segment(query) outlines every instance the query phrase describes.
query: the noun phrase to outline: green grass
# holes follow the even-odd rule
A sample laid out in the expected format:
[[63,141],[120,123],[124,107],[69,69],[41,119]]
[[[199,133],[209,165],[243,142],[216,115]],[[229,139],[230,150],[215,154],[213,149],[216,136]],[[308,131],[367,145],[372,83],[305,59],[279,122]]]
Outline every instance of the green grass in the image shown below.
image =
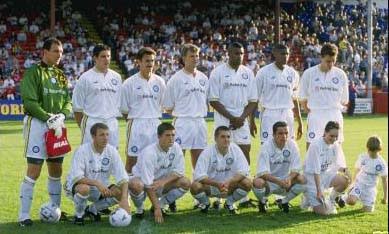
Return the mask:
[[[238,216],[231,216],[225,211],[210,211],[208,215],[201,214],[197,211],[192,210],[192,197],[188,193],[177,203],[179,212],[166,218],[164,224],[155,226],[152,216],[147,212],[146,218],[141,221],[134,219],[129,227],[114,229],[108,223],[107,217],[103,217],[103,221],[96,224],[87,223],[84,227],[79,227],[70,223],[48,224],[39,223],[38,210],[41,204],[48,200],[46,185],[47,177],[47,170],[44,166],[41,177],[36,184],[32,209],[32,217],[35,222],[33,227],[26,229],[19,228],[16,223],[19,204],[19,187],[26,170],[26,162],[22,155],[24,144],[22,137],[22,122],[0,122],[0,234],[17,233],[103,233],[113,232],[118,233],[260,233],[372,233],[376,231],[388,231],[388,207],[379,203],[383,195],[381,181],[380,181],[375,213],[367,214],[360,211],[361,204],[339,210],[339,214],[328,217],[321,217],[298,208],[299,198],[292,201],[293,208],[289,214],[285,214],[272,205],[268,214],[264,215],[259,214],[255,208],[242,209]],[[384,150],[382,154],[387,162],[388,130],[388,116],[370,115],[345,119],[345,138],[344,149],[348,166],[352,169],[358,155],[365,150],[365,142],[368,136],[375,134],[381,136],[384,142]],[[67,123],[69,138],[74,150],[80,141],[80,131],[74,122]],[[255,171],[256,160],[259,148],[259,141],[257,137],[253,141],[251,156],[251,174],[253,175]],[[121,120],[120,125],[121,133],[120,152],[124,160],[125,132],[125,123]],[[70,200],[63,196],[62,210],[72,214],[74,210]],[[191,178],[191,169],[189,157],[186,155],[186,174]],[[64,178],[68,170],[71,155],[67,155],[64,164]],[[305,143],[303,139],[298,141],[303,159],[305,155]],[[213,121],[208,122],[210,138],[213,128]],[[254,198],[254,194],[250,193],[250,197]],[[151,204],[147,200],[147,206]]]

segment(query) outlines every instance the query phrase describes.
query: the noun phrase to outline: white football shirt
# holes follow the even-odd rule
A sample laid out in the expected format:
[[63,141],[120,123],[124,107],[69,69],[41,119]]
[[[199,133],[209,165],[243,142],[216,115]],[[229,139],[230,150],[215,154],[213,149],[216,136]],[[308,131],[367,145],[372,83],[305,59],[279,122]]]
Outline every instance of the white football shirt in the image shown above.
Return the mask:
[[288,140],[284,147],[281,149],[276,146],[274,140],[271,140],[264,143],[258,156],[257,161],[257,170],[256,175],[261,176],[265,174],[270,174],[278,178],[283,179],[287,178],[291,172],[298,172],[301,170],[300,157],[299,151],[296,142],[292,140]]
[[141,77],[141,75],[139,72],[125,80],[123,84],[120,105],[120,111],[124,114],[128,114],[128,119],[139,118],[160,118],[162,115],[162,100],[166,87],[164,80],[159,76],[154,74],[147,80]]
[[167,84],[167,88],[164,96],[163,103],[164,108],[168,110],[173,110],[173,116],[178,117],[207,117],[207,101],[208,91],[209,85],[207,76],[203,73],[197,70],[194,78],[192,74],[185,73],[184,69],[181,69],[171,77]]
[[215,144],[208,146],[200,155],[195,168],[193,178],[194,181],[199,181],[205,178],[209,178],[218,182],[224,182],[231,178],[236,174],[240,174],[244,176],[249,176],[249,167],[246,159],[244,155],[239,146],[231,142],[227,154],[225,155],[220,154]]
[[376,158],[372,158],[366,153],[361,155],[360,155],[357,161],[356,160],[355,168],[359,168],[360,170],[358,174],[356,176],[356,183],[364,185],[373,187],[377,184],[377,180],[379,176],[387,176],[388,174],[388,169],[386,163],[382,157],[380,156]]
[[332,67],[332,69],[326,73],[319,70],[319,64],[315,66],[310,68],[305,71],[302,76],[299,91],[299,98],[302,100],[307,100],[308,109],[309,108],[313,110],[318,109],[337,109],[342,110],[343,104],[347,104],[349,100],[348,87],[348,79],[344,71],[336,67]]
[[169,175],[173,173],[180,176],[184,176],[185,170],[185,162],[182,150],[178,144],[174,142],[174,144],[169,148],[168,152],[166,152],[160,148],[158,141],[148,146],[142,151],[142,155],[138,157],[138,161],[132,170],[134,176],[141,178],[146,188],[152,185],[154,181]]
[[74,112],[82,112],[89,117],[107,119],[121,116],[119,111],[120,99],[120,95],[122,83],[121,76],[116,72],[110,69],[109,68],[106,74],[99,72],[94,67],[81,75],[74,88],[72,97],[73,109]]
[[293,99],[297,98],[298,90],[299,76],[297,72],[291,67],[285,65],[283,70],[281,70],[274,64],[276,63],[272,63],[260,69],[257,74],[256,79],[258,94],[259,103],[266,109],[289,109],[294,108]]
[[129,178],[122,162],[119,154],[117,150],[114,146],[108,144],[104,150],[101,154],[94,152],[93,143],[87,143],[80,146],[74,153],[72,158],[71,167],[68,174],[67,179],[68,188],[72,188],[76,182],[83,178],[87,178],[100,181],[106,186],[110,186],[110,179],[111,174],[115,179],[116,184],[127,182]]
[[[219,101],[226,109],[230,113],[234,116],[237,117],[241,116],[245,108],[249,102],[257,102],[258,98],[255,80],[253,72],[248,68],[246,66],[240,65],[237,71],[229,66],[227,63],[223,63],[215,68],[210,74],[209,85],[210,89],[209,94],[209,101]],[[215,111],[215,122],[218,122],[218,119],[225,118]]]

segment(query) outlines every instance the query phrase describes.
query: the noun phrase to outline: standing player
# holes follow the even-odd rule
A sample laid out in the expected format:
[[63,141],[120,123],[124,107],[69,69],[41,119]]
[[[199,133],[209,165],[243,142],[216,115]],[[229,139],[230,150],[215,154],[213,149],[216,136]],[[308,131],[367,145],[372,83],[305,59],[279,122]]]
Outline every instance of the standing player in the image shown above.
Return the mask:
[[137,209],[136,214],[139,218],[144,216],[144,201],[146,197],[146,192],[152,204],[154,215],[155,223],[163,223],[163,207],[174,202],[185,194],[190,187],[190,180],[184,176],[185,170],[184,159],[182,150],[178,144],[174,142],[175,132],[174,127],[168,123],[163,123],[158,126],[158,142],[151,144],[144,149],[141,156],[133,169],[133,175],[129,182],[129,188],[131,197]]
[[148,145],[157,141],[157,128],[160,123],[159,117],[160,119],[162,116],[162,98],[166,88],[164,80],[160,76],[153,74],[153,69],[155,62],[156,51],[148,47],[144,47],[139,50],[137,57],[140,71],[126,80],[123,84],[120,109],[125,119],[127,119],[127,126],[126,163],[125,167],[127,172],[131,175],[133,166],[137,163],[137,157],[141,155],[142,150]]
[[298,195],[303,192],[305,183],[306,183],[304,176],[299,174],[301,168],[299,151],[296,142],[288,137],[289,129],[286,122],[278,121],[273,126],[273,140],[265,142],[257,159],[257,170],[256,177],[253,181],[253,191],[259,201],[259,211],[265,214],[267,205],[267,197],[271,194],[285,195],[279,204],[280,208],[287,214],[289,211],[289,201],[296,197]]
[[[304,174],[307,180],[307,185],[303,199],[302,207],[307,206],[311,206],[316,214],[325,215],[336,213],[335,204],[336,200],[341,208],[344,204],[339,203],[339,196],[348,186],[350,182],[351,176],[346,166],[345,159],[341,145],[337,140],[340,127],[338,123],[330,120],[325,126],[324,135],[320,138],[316,139],[308,149],[306,158],[304,164]],[[325,190],[330,188],[332,188],[329,201],[324,197]]]
[[355,174],[354,183],[348,195],[344,195],[343,201],[345,200],[348,205],[355,205],[358,200],[361,200],[363,204],[363,211],[370,212],[374,212],[374,206],[377,193],[377,180],[380,175],[382,180],[383,192],[383,197],[381,201],[382,204],[387,204],[388,200],[388,172],[387,165],[385,161],[379,153],[382,149],[382,143],[381,139],[377,136],[370,136],[366,144],[367,148],[367,153],[360,155],[355,165],[356,170]]
[[207,126],[204,118],[207,114],[208,79],[206,75],[196,69],[199,59],[199,48],[192,44],[185,44],[182,49],[182,59],[185,67],[172,76],[167,85],[167,89],[165,95],[163,105],[166,110],[171,113],[177,118],[174,123],[176,131],[176,141],[184,151],[190,148],[191,154],[192,167],[195,168],[197,160],[201,152],[207,145]]
[[[64,188],[68,196],[73,200],[75,207],[75,218],[74,223],[80,225],[84,225],[84,216],[89,215],[95,221],[100,221],[99,211],[105,209],[118,203],[120,207],[130,212],[128,200],[128,176],[116,148],[108,143],[109,139],[109,130],[107,125],[102,123],[96,123],[91,127],[90,132],[92,136],[92,142],[85,143],[78,148],[73,155],[71,167]],[[109,179],[112,174],[115,178],[116,184],[110,185]],[[87,207],[87,200],[94,202]]]
[[62,126],[66,115],[70,114],[71,108],[71,103],[67,85],[67,80],[63,72],[57,67],[63,54],[62,42],[54,38],[48,38],[43,45],[43,56],[41,62],[33,66],[25,72],[24,77],[21,83],[21,94],[26,114],[24,122],[25,154],[27,161],[27,173],[21,185],[20,196],[20,201],[21,205],[18,218],[20,226],[31,226],[30,212],[33,196],[34,186],[41,172],[43,162],[46,160],[49,176],[47,186],[51,202],[60,207],[61,201],[61,182],[63,155],[55,158],[48,158],[45,145],[44,133],[50,128],[54,128],[54,126]]
[[107,124],[110,131],[110,136],[109,143],[118,148],[119,144],[119,126],[116,117],[120,116],[119,108],[120,100],[120,92],[122,83],[121,76],[116,72],[108,68],[109,67],[111,56],[111,48],[102,44],[97,44],[93,50],[93,58],[96,65],[81,75],[74,89],[72,98],[74,115],[77,123],[81,129],[81,133],[82,143],[91,142],[92,140],[91,135],[89,134],[91,126],[99,122]]
[[299,91],[299,96],[302,106],[308,113],[307,122],[308,122],[307,133],[307,149],[312,141],[323,136],[323,130],[327,122],[332,121],[338,122],[340,127],[338,140],[342,143],[344,141],[343,130],[343,122],[342,109],[347,105],[349,100],[348,89],[348,80],[344,71],[339,68],[334,66],[335,65],[338,52],[338,48],[332,44],[324,44],[321,50],[321,63],[306,70],[303,74]]
[[[297,95],[299,79],[299,75],[293,68],[286,65],[289,57],[289,49],[285,45],[275,44],[272,51],[275,61],[259,70],[256,77],[259,101],[261,108],[261,126],[260,135],[262,144],[267,141],[272,139],[272,128],[274,124],[279,121],[285,121],[289,128],[289,137],[294,140],[294,115],[298,123],[297,136],[298,141],[302,135],[302,122],[299,104],[297,99]],[[250,127],[253,134],[256,132],[256,128],[254,119],[252,115]]]
[[248,178],[249,172],[249,167],[244,155],[240,148],[235,143],[231,143],[231,132],[229,128],[225,126],[218,126],[215,131],[214,138],[216,143],[206,148],[201,154],[196,165],[193,178],[194,181],[191,187],[191,193],[200,203],[201,212],[206,213],[210,205],[209,202],[209,196],[214,197],[226,197],[225,208],[231,213],[236,214],[236,209],[233,203],[245,197],[252,187],[252,181]]

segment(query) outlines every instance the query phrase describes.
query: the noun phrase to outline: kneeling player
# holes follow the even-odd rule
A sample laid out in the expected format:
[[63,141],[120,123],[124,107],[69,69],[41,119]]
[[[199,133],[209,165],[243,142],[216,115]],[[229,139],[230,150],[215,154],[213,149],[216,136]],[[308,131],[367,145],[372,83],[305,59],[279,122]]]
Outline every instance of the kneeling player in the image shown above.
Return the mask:
[[265,214],[267,206],[267,197],[272,194],[284,195],[279,206],[285,213],[289,213],[289,201],[296,197],[298,195],[303,192],[305,183],[306,183],[304,176],[298,173],[301,169],[300,162],[300,156],[297,144],[294,140],[288,138],[288,127],[286,122],[281,121],[275,123],[273,126],[273,140],[265,142],[257,160],[257,175],[253,182],[253,191],[259,201],[259,211]]
[[[118,152],[114,146],[108,144],[109,136],[109,131],[108,126],[102,123],[96,123],[91,128],[92,142],[81,145],[75,152],[72,159],[71,169],[67,177],[67,181],[64,188],[68,196],[73,200],[75,207],[75,224],[83,225],[85,215],[89,216],[95,221],[100,221],[99,211],[118,203],[120,207],[130,212],[128,200],[128,177]],[[115,177],[116,185],[109,185],[109,178],[111,174]],[[87,207],[87,200],[94,202]]]
[[348,205],[355,205],[358,200],[361,200],[363,204],[363,210],[367,212],[373,212],[377,191],[377,180],[380,175],[382,179],[382,182],[384,195],[381,201],[382,204],[387,204],[388,196],[388,183],[387,179],[388,171],[386,163],[379,153],[382,149],[382,142],[380,138],[376,136],[373,136],[368,139],[367,144],[367,153],[360,155],[355,165],[356,169],[356,175],[354,184],[348,195],[344,197],[344,199]]
[[145,190],[152,204],[154,211],[155,223],[163,223],[163,217],[162,215],[164,206],[172,203],[185,194],[190,187],[190,180],[184,177],[185,171],[184,159],[182,150],[178,144],[174,142],[175,132],[174,127],[169,123],[163,123],[158,126],[157,132],[158,136],[158,142],[147,146],[143,151],[132,171],[134,176],[129,180],[129,188],[132,199],[137,209],[136,214],[137,217],[143,217],[144,211],[143,204],[146,197]]
[[[339,199],[340,194],[349,186],[351,176],[346,166],[345,158],[340,144],[337,140],[339,132],[339,123],[330,120],[326,125],[325,129],[324,136],[314,141],[308,149],[304,167],[304,174],[307,180],[307,187],[303,199],[302,207],[311,206],[314,212],[321,215],[327,215],[336,213],[335,202],[340,200]],[[325,199],[324,192],[332,187],[329,202]],[[338,202],[339,207],[343,207],[345,203]]]
[[233,203],[245,197],[252,187],[251,181],[248,177],[249,173],[249,169],[247,161],[239,146],[234,143],[231,143],[231,133],[228,127],[224,126],[219,126],[215,131],[215,140],[216,144],[207,147],[201,154],[196,165],[194,173],[194,181],[191,187],[191,193],[200,203],[200,208],[203,213],[207,213],[209,206],[209,196],[214,197],[227,197],[225,207],[231,213],[236,214],[236,209]]

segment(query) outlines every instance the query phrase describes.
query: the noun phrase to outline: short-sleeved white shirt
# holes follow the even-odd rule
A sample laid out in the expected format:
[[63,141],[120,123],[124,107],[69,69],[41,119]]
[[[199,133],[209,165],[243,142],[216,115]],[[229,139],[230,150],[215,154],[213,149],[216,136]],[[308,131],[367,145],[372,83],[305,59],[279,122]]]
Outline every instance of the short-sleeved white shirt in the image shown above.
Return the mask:
[[309,146],[304,164],[304,173],[307,179],[307,187],[311,188],[311,189],[315,188],[314,174],[320,175],[321,181],[326,181],[325,177],[326,178],[334,177],[332,175],[336,175],[339,168],[346,168],[346,164],[344,154],[341,145],[336,141],[333,145],[329,145],[325,142],[323,136],[315,141]]
[[152,74],[149,80],[144,79],[139,72],[125,80],[123,84],[120,105],[120,111],[124,114],[128,114],[128,119],[139,118],[160,118],[162,115],[162,100],[166,87],[164,80],[160,77],[158,75]]
[[122,162],[119,154],[116,148],[109,144],[105,147],[104,151],[100,154],[94,151],[93,147],[93,143],[85,143],[78,148],[75,152],[72,158],[71,167],[68,174],[67,179],[67,184],[69,188],[72,188],[74,184],[78,181],[83,178],[87,178],[100,181],[107,187],[110,183],[109,179],[111,175],[115,178],[115,182],[119,184],[123,182],[127,182],[129,178]]
[[298,73],[291,67],[285,65],[283,70],[280,70],[274,63],[270,63],[272,64],[267,65],[259,70],[256,76],[256,80],[258,92],[259,102],[261,106],[267,109],[289,109],[294,108],[293,99],[297,98],[298,91],[299,77]]
[[301,170],[300,157],[299,151],[296,142],[292,140],[288,140],[285,145],[282,149],[278,148],[273,140],[264,143],[258,156],[257,161],[257,170],[256,175],[261,176],[265,174],[270,174],[278,178],[283,179],[287,178],[291,172],[298,172]]
[[138,161],[132,170],[134,176],[141,178],[146,188],[152,185],[154,181],[169,175],[173,173],[183,177],[185,173],[185,162],[182,150],[180,146],[176,142],[169,148],[168,152],[166,152],[160,148],[159,144],[158,142],[150,145],[145,148],[142,152],[141,157],[138,157]]
[[173,110],[173,116],[180,117],[207,117],[207,101],[208,91],[209,85],[207,76],[203,73],[197,70],[194,78],[192,74],[185,73],[184,69],[181,69],[171,77],[167,84],[167,88],[164,96],[163,103],[164,108],[168,110]]
[[365,154],[361,154],[356,162],[355,167],[355,168],[359,168],[360,170],[356,177],[356,183],[372,187],[376,186],[378,177],[381,176],[387,176],[388,174],[388,170],[387,165],[383,158],[380,156],[376,158],[371,158],[366,152]]
[[[240,65],[237,71],[229,66],[227,63],[223,63],[215,68],[210,74],[209,85],[210,89],[209,94],[209,101],[219,101],[226,109],[230,113],[235,117],[239,117],[243,113],[244,109],[249,102],[257,102],[258,98],[254,75],[252,71],[248,68],[246,66]],[[219,113],[215,111],[215,121],[220,117]]]
[[122,83],[121,76],[116,72],[110,69],[105,74],[97,71],[94,67],[81,75],[75,86],[72,97],[73,111],[78,112],[82,112],[90,117],[96,118],[107,119],[121,116],[119,111],[120,99],[120,95]]
[[319,65],[317,65],[308,69],[303,73],[299,89],[299,98],[302,100],[307,100],[308,109],[309,108],[313,110],[324,109],[337,109],[342,110],[343,104],[347,104],[349,100],[348,87],[348,80],[346,75],[344,71],[336,67],[332,67],[332,69],[326,73],[319,70]]
[[240,174],[244,176],[249,176],[249,167],[246,159],[244,155],[239,146],[231,142],[227,154],[223,156],[218,150],[215,144],[208,146],[200,155],[196,165],[193,177],[194,181],[199,181],[205,178],[209,178],[218,182],[224,182],[231,178],[236,174]]

